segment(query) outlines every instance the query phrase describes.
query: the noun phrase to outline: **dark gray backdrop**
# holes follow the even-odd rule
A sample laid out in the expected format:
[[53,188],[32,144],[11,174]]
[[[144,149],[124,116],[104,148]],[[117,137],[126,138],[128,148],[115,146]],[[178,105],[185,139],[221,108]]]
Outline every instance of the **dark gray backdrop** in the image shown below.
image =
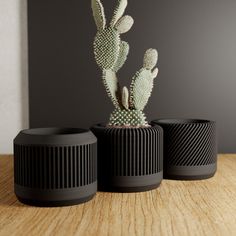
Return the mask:
[[[216,120],[219,128],[219,152],[236,152],[236,16],[236,0],[130,0],[126,13],[131,15],[136,21],[131,31],[123,35],[123,39],[129,42],[131,47],[129,58],[120,75],[122,85],[129,85],[130,79],[136,70],[140,68],[144,51],[148,48],[155,47],[159,50],[159,65],[160,73],[156,81],[153,94],[145,111],[149,119],[164,117],[183,117],[204,118]],[[101,81],[101,73],[94,62],[92,48],[93,38],[96,32],[90,7],[90,0],[28,0],[29,13],[29,75],[30,127],[55,126],[69,126],[88,127],[92,124],[106,121],[113,107],[110,101],[107,97]],[[114,7],[115,0],[102,0],[109,20]]]

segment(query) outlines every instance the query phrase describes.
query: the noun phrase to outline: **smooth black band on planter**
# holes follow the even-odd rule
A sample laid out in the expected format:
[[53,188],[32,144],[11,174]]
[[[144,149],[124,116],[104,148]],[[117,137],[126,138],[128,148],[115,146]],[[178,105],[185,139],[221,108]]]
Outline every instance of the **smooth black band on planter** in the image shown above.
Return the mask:
[[155,174],[143,176],[114,176],[107,180],[104,179],[102,185],[100,183],[99,188],[101,191],[128,192],[139,192],[151,190],[156,188],[160,186],[161,181],[163,178],[163,171],[162,171]]
[[14,171],[15,193],[19,200],[25,203],[43,206],[61,206],[75,204],[88,200],[96,193],[97,187],[97,147],[96,138],[90,131],[76,128],[44,128],[40,129],[25,130],[20,132],[14,141]]
[[195,119],[160,119],[152,121],[152,124],[158,124],[163,128],[164,132],[164,178],[192,180],[193,179],[204,179],[213,176],[216,171],[217,161],[217,151],[216,128],[216,124],[214,121]]
[[82,186],[79,188],[55,189],[54,190],[34,189],[20,186],[20,185],[15,184],[14,188],[18,198],[24,203],[32,205],[45,206],[55,206],[72,205],[81,203],[86,202],[87,199],[91,199],[95,194],[97,190],[97,181],[85,186]]
[[166,169],[165,177],[166,179],[187,180],[191,180],[206,179],[211,177],[214,176],[215,173],[217,169],[217,165],[215,162],[214,164],[199,166],[188,166],[187,168],[184,166],[176,166],[170,167]]

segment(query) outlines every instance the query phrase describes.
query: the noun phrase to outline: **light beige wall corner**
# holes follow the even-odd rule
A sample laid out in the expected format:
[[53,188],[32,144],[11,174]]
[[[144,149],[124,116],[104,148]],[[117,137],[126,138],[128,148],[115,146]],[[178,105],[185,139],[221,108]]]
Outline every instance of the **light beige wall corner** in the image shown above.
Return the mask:
[[12,143],[13,139],[20,130],[28,127],[28,85],[27,40],[27,0],[0,0],[0,154],[13,152],[13,145]]

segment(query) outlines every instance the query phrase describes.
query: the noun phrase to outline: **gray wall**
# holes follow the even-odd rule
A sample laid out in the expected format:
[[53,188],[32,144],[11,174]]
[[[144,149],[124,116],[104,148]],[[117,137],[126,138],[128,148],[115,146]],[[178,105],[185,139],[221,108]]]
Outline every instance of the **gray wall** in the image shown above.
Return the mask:
[[[124,35],[123,39],[129,41],[131,48],[129,58],[120,75],[122,85],[130,83],[130,78],[140,66],[145,48],[156,47],[159,52],[159,65],[160,73],[156,81],[154,92],[146,109],[149,119],[164,117],[191,117],[212,119],[217,121],[219,130],[219,152],[236,152],[236,91],[236,1],[232,0],[145,0],[130,1],[126,13],[132,15],[135,20],[135,24],[131,31]],[[92,16],[89,0],[30,0],[29,4],[30,90],[30,127],[51,126],[73,126],[88,127],[94,123],[106,121],[112,109],[112,105],[106,95],[101,80],[101,73],[94,62],[92,48],[93,37],[96,31]],[[116,0],[103,0],[108,17],[110,18]]]

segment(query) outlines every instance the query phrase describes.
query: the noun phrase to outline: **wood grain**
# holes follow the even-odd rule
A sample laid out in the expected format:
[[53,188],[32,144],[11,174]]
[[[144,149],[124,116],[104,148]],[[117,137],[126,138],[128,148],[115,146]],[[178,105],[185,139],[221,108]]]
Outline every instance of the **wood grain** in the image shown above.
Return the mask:
[[93,200],[85,204],[71,207],[55,208],[37,208],[24,205],[17,201],[13,191],[13,167],[12,156],[4,156],[0,157],[0,236],[53,235],[68,235],[91,236],[122,235],[126,236],[138,235],[142,236],[147,235],[165,235],[184,236],[195,235],[199,236],[204,235],[225,236],[236,235],[236,155],[219,155],[218,170],[214,178],[208,180],[198,181],[176,181],[164,180],[160,188],[156,190],[142,193],[133,193],[129,194],[115,193],[103,193],[99,192]]

